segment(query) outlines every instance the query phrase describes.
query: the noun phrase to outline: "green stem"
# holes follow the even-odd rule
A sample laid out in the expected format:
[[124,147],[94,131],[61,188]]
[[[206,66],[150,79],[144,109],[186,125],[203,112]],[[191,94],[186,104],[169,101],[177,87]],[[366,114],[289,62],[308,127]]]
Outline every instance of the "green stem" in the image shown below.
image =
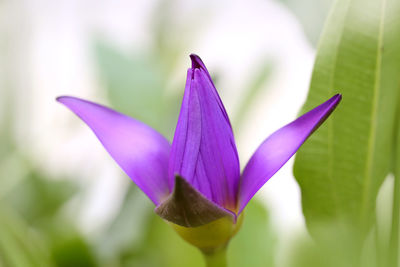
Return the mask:
[[203,252],[203,255],[205,259],[207,267],[227,267],[227,260],[226,251],[227,251],[226,247],[223,248],[210,253]]

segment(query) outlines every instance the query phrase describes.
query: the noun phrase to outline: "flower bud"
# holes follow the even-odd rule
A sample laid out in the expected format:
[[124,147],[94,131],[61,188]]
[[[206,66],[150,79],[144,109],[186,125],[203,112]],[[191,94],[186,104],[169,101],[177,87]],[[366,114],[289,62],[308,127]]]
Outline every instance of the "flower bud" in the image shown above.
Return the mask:
[[205,253],[210,253],[226,246],[229,241],[237,232],[240,228],[243,219],[243,215],[237,217],[236,214],[215,204],[206,198],[189,184],[184,178],[176,175],[174,189],[173,193],[158,206],[156,207],[155,212],[169,223],[172,227],[184,240],[197,247]]

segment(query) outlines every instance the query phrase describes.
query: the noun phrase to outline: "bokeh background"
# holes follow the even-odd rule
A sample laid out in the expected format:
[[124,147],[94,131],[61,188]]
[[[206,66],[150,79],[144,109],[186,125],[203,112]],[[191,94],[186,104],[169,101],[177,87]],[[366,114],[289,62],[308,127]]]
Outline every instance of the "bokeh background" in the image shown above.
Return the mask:
[[[201,56],[213,77],[233,123],[242,168],[260,143],[272,132],[295,118],[306,98],[318,38],[332,1],[328,0],[228,0],[132,0],[99,0],[1,0],[0,8],[0,262],[12,262],[19,266],[42,266],[45,261],[58,266],[202,266],[201,254],[183,242],[152,212],[153,206],[111,159],[90,130],[69,111],[54,100],[59,95],[73,95],[104,104],[147,123],[171,139],[176,123],[184,87],[186,70],[190,65],[189,53],[195,53]],[[292,159],[259,192],[248,209],[243,230],[233,241],[229,252],[234,266],[273,266],[284,261],[295,233],[306,233],[301,208],[299,187],[292,176]]]

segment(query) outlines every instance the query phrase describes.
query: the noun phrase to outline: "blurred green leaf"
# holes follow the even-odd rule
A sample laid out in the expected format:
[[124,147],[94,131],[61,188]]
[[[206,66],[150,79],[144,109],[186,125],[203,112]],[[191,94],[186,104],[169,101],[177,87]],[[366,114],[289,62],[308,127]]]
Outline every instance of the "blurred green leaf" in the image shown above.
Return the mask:
[[394,123],[400,83],[400,15],[400,0],[337,0],[331,12],[319,45],[308,97],[302,111],[308,110],[337,93],[343,93],[343,100],[331,117],[306,143],[297,154],[293,173],[301,186],[303,210],[309,229],[313,230],[313,225],[325,221],[348,221],[364,237],[374,220],[376,195],[389,170],[393,146]]
[[305,33],[308,38],[312,44],[316,46],[322,30],[323,28],[323,23],[325,20],[330,8],[335,0],[304,0],[300,1],[296,0],[280,0],[295,14],[302,25]]
[[200,267],[204,265],[202,256],[196,248],[187,243],[176,234],[168,224],[155,214],[151,214],[151,219],[148,223],[146,228],[142,229],[146,233],[141,242],[141,246],[131,250],[127,250],[121,258],[122,266],[154,266],[177,267],[183,267],[187,266]]
[[[392,219],[390,242],[389,252],[390,262],[391,266],[396,267],[399,265],[399,243],[400,239],[399,235],[400,219],[400,100],[398,103],[398,111],[396,119],[397,124],[396,143],[396,150],[394,156],[394,179],[393,196]],[[399,87],[400,90],[400,84]]]
[[190,30],[191,25],[187,25],[186,23],[177,23],[173,20],[176,18],[176,9],[179,4],[179,1],[173,0],[159,0],[157,3],[153,11],[152,27],[154,39],[153,49],[152,53],[157,56],[159,65],[163,65],[166,75],[170,75],[177,64],[178,59],[188,42],[194,39],[187,36],[195,34],[193,33],[199,30],[194,31]]
[[177,108],[172,104],[177,99],[172,99],[165,94],[166,84],[166,77],[161,62],[157,61],[157,58],[145,53],[130,55],[123,54],[111,46],[103,42],[98,41],[95,48],[96,56],[99,68],[99,74],[106,87],[108,96],[114,108],[121,112],[129,115],[148,124],[168,137],[172,131]]
[[[78,190],[77,186],[70,181],[66,180],[57,180],[49,178],[45,174],[31,168],[29,173],[0,200],[5,203],[15,211],[17,211],[35,232],[41,235],[43,243],[48,249],[52,260],[56,266],[96,266],[94,255],[91,251],[90,247],[85,239],[74,227],[71,221],[59,212],[61,208]],[[46,265],[34,265],[34,262],[30,265],[32,260],[19,252],[15,255],[29,262],[27,266],[44,266]],[[8,251],[4,254],[8,256],[13,255],[13,251]],[[10,220],[9,214],[7,214],[5,220]],[[8,232],[4,236],[10,235],[9,230],[4,230]],[[18,264],[17,266],[26,266]],[[21,236],[22,240],[25,237]]]
[[16,210],[28,221],[32,223],[36,222],[39,220],[50,219],[54,216],[61,206],[77,192],[77,186],[70,181],[66,180],[57,180],[49,178],[44,178],[45,174],[32,169],[31,172],[16,186],[4,197],[3,201],[6,202]]
[[89,245],[83,237],[76,232],[72,230],[68,231],[63,230],[54,232],[53,240],[52,245],[52,257],[57,266],[62,267],[71,267],[80,266],[91,267],[98,266],[94,255]]
[[140,189],[132,183],[129,187],[128,191],[125,196],[124,200],[116,216],[108,228],[99,240],[98,249],[98,254],[106,261],[112,261],[115,259],[120,257],[126,251],[139,249],[142,245],[143,240],[149,222],[152,218],[153,214],[153,205]]
[[259,95],[259,94],[264,87],[263,87],[270,77],[272,72],[272,64],[270,60],[265,60],[265,62],[252,77],[245,90],[243,90],[245,93],[238,107],[235,112],[235,115],[233,121],[233,127],[239,129],[242,124],[245,117],[246,117],[246,113],[253,102]]
[[310,237],[305,235],[298,237],[291,243],[291,247],[284,260],[283,266],[292,267],[359,267],[372,267],[385,266],[383,265],[378,265],[376,257],[376,244],[373,235],[369,237],[361,253],[359,252],[360,248],[357,240],[352,238],[353,234],[349,232],[349,228],[342,224],[338,224],[334,222],[327,222],[319,225],[315,230],[319,237],[319,242],[314,242]]
[[231,242],[228,249],[228,262],[229,266],[236,267],[248,266],[257,267],[262,267],[266,266],[270,267],[275,266],[276,239],[277,239],[270,223],[269,216],[265,208],[257,199],[253,199],[245,209],[244,219],[242,227],[238,233]]
[[50,255],[45,246],[38,233],[29,228],[25,222],[12,211],[0,205],[0,260],[1,266],[10,267],[21,267],[28,266],[26,267],[39,266],[53,266],[50,260]]

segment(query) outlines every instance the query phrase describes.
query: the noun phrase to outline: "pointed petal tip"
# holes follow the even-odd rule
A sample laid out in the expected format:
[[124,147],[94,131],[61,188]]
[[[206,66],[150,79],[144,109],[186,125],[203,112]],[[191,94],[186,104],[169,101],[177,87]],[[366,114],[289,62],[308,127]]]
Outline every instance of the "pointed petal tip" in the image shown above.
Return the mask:
[[240,214],[254,194],[281,168],[300,147],[305,141],[330,115],[336,109],[342,98],[342,94],[336,94],[326,101],[275,132],[262,143],[253,155],[247,164],[242,174],[242,178],[240,186],[239,201],[239,214]]
[[56,101],[65,105],[66,105],[69,100],[78,100],[82,101],[87,102],[86,100],[80,99],[76,97],[69,96],[63,95],[65,96],[60,96],[56,97]]
[[190,53],[190,57],[192,64],[192,69],[201,68],[205,69],[204,64],[199,56],[193,53],[191,55]]
[[334,99],[335,102],[339,103],[342,99],[342,94],[339,93],[335,95],[331,98]]
[[329,112],[325,115],[329,116],[331,112],[333,112],[334,108],[335,110],[337,106],[341,101],[342,99],[342,94],[337,94],[332,97],[326,102],[324,103],[329,105],[328,109],[330,109],[330,112]]
[[196,58],[196,57],[199,58],[199,56],[197,54],[193,53],[192,53],[189,55],[191,59]]
[[67,97],[68,96],[59,96],[55,98],[56,101],[62,103],[63,99]]

